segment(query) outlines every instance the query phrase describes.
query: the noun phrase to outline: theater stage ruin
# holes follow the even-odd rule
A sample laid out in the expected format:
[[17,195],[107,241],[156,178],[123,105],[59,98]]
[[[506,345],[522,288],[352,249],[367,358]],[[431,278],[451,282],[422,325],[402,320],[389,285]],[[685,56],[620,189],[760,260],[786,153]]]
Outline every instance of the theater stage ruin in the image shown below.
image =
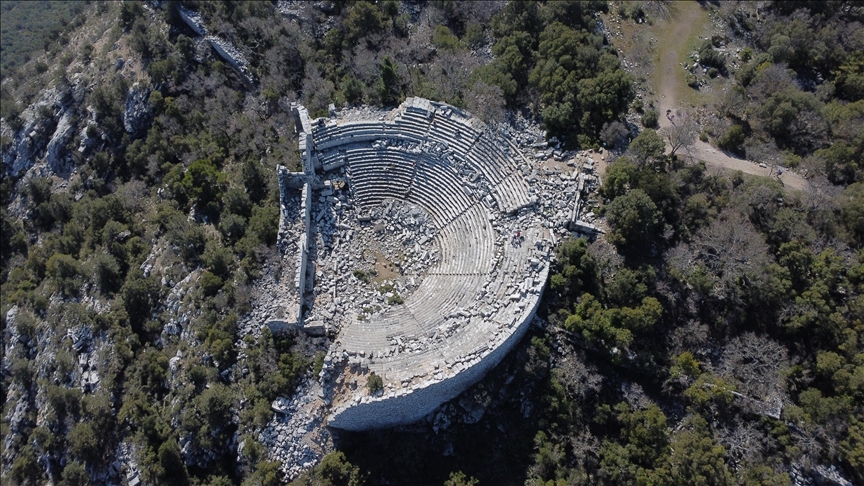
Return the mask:
[[[597,180],[571,163],[567,165],[558,151],[535,145],[526,156],[508,137],[453,106],[412,97],[392,111],[357,110],[312,120],[300,104],[292,107],[299,136],[302,173],[278,167],[281,213],[278,245],[293,274],[283,289],[290,304],[287,314],[267,322],[271,329],[298,328],[315,335],[334,337],[319,375],[327,426],[349,430],[381,428],[417,421],[482,378],[522,337],[532,321],[545,286],[556,240],[574,228],[594,230],[590,224],[579,221],[581,192]],[[373,374],[381,378],[384,387],[371,392],[366,384]]]

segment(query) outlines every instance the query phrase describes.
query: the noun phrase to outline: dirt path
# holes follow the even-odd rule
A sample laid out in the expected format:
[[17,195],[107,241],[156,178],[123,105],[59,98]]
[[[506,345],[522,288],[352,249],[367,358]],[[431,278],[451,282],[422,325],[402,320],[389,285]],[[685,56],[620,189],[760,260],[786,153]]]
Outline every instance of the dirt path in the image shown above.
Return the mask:
[[[700,29],[709,18],[697,2],[676,2],[669,24],[670,29],[664,31],[658,47],[661,51],[656,80],[659,98],[659,122],[661,127],[670,126],[671,122],[664,116],[667,110],[674,110],[681,105],[680,95],[690,89],[686,83],[681,63],[687,53],[686,39],[693,35],[695,29]],[[706,164],[760,176],[771,177],[773,172],[771,167],[762,167],[757,163],[743,159],[732,157],[705,142],[698,140],[689,149],[689,155],[706,162]],[[779,178],[786,187],[802,190],[808,186],[806,180],[797,174],[786,170]]]

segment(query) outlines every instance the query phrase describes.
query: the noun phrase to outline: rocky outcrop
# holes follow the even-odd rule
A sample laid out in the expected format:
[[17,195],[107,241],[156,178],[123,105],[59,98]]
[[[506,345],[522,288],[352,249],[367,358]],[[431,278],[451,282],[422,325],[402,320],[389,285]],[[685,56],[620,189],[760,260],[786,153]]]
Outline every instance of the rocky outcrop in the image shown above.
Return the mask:
[[68,174],[71,170],[72,164],[69,154],[65,149],[75,131],[75,127],[73,123],[73,117],[69,109],[64,111],[59,120],[56,128],[46,148],[46,164],[55,174],[64,175]]
[[151,90],[148,88],[136,85],[129,89],[127,94],[123,116],[123,122],[125,131],[134,137],[142,135],[149,127],[152,116],[152,110],[149,101],[149,97]]
[[65,177],[72,171],[72,161],[65,149],[76,132],[76,113],[73,108],[81,96],[80,89],[76,92],[76,88],[70,89],[51,88],[45,91],[39,99],[24,110],[20,116],[20,127],[16,132],[4,120],[3,127],[3,135],[11,138],[12,142],[2,154],[3,172],[19,177],[41,162],[43,158],[47,168],[42,167],[43,172],[50,172]]

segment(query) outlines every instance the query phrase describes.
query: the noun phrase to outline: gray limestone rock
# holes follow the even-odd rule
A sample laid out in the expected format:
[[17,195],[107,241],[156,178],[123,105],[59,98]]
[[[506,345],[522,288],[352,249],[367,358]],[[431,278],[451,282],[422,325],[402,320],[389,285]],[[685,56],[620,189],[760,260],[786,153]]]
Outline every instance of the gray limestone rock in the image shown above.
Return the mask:
[[150,88],[136,86],[131,87],[127,94],[123,116],[123,122],[125,131],[134,137],[143,135],[149,127],[152,115],[152,110],[149,102]]
[[55,130],[47,146],[46,153],[46,164],[55,174],[62,175],[68,174],[71,168],[71,161],[65,148],[74,132],[76,127],[72,124],[72,115],[68,109],[62,114]]

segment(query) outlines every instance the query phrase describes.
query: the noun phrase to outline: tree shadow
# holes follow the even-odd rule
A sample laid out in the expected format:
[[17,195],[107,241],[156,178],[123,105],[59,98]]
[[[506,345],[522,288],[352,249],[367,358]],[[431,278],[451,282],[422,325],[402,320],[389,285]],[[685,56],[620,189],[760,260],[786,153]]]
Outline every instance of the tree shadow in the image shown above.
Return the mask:
[[[534,438],[539,428],[540,403],[525,407],[532,400],[524,398],[520,392],[540,386],[546,380],[525,370],[531,340],[527,338],[480,382],[417,423],[392,429],[361,432],[335,431],[336,448],[344,452],[348,460],[368,475],[367,485],[441,485],[448,479],[451,472],[460,471],[479,480],[480,484],[523,485],[534,454]],[[524,395],[538,397],[539,393]]]

